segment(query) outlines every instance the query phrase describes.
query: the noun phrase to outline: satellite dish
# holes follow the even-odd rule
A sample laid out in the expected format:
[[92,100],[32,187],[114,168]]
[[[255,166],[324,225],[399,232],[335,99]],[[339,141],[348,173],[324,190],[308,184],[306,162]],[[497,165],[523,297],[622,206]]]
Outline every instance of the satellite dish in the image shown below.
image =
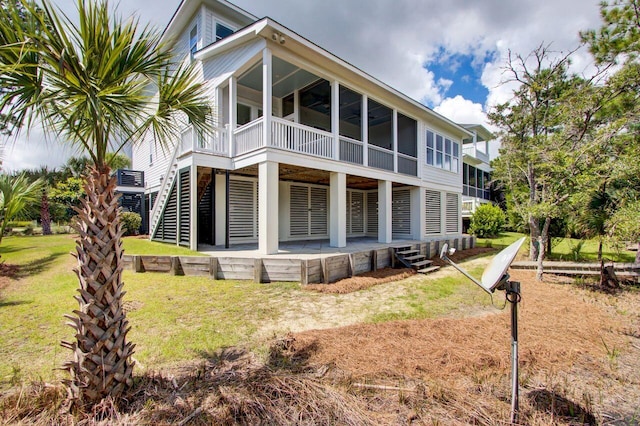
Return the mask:
[[505,281],[508,277],[506,273],[509,267],[513,261],[525,239],[524,237],[510,245],[495,256],[484,271],[480,281],[473,277],[467,272],[452,261],[447,257],[448,251],[448,246],[445,242],[440,253],[440,258],[448,262],[458,270],[488,293],[492,294],[499,285]]
[[493,292],[503,281],[508,269],[515,258],[526,237],[521,238],[504,249],[497,255],[492,260],[483,273],[480,284],[482,288],[489,292]]

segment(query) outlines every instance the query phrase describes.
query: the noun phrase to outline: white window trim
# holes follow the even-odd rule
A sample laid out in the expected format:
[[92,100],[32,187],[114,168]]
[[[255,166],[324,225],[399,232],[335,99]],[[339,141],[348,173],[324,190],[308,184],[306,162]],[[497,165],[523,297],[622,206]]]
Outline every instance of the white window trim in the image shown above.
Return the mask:
[[[424,164],[431,167],[451,173],[458,174],[462,172],[461,163],[462,165],[462,151],[461,142],[450,136],[443,133],[440,133],[430,128],[424,128],[424,143],[425,151]],[[452,145],[451,149],[449,169],[445,168],[445,157],[449,154],[446,154],[446,142],[447,138],[451,141]],[[433,135],[433,148],[428,147],[427,143],[428,139],[427,135],[430,131]],[[436,156],[438,153],[442,153],[442,165],[440,166],[436,165]],[[440,152],[437,148],[437,136],[442,136],[442,149]],[[433,149],[433,164],[428,163],[428,153],[430,149]],[[454,159],[458,159],[458,170],[453,170]],[[454,157],[454,144],[458,145],[458,156]]]

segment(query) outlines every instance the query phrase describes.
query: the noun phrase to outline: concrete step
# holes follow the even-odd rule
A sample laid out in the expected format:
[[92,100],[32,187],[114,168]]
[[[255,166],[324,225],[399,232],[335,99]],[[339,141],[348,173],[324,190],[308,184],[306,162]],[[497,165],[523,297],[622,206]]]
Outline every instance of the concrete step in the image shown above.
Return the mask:
[[417,271],[418,273],[427,274],[436,271],[440,269],[440,266],[431,266],[431,267],[420,269]]

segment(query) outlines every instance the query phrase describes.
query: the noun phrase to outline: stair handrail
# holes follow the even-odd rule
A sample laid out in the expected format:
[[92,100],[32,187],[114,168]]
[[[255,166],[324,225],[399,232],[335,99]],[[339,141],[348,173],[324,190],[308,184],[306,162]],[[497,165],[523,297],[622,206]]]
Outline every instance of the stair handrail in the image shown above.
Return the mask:
[[156,229],[157,224],[155,220],[157,215],[160,210],[160,206],[162,203],[161,197],[165,192],[165,190],[168,184],[170,174],[173,167],[176,162],[177,162],[178,152],[182,150],[182,141],[178,142],[180,143],[176,143],[174,149],[171,161],[168,164],[167,170],[163,176],[162,183],[150,215],[150,224],[152,228],[149,229],[149,236],[151,239]]

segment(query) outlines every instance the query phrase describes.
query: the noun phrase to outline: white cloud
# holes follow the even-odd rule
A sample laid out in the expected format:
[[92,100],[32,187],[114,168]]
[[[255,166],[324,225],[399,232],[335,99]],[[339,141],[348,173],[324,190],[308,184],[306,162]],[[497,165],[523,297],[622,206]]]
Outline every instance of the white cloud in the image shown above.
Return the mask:
[[447,98],[443,100],[441,104],[434,108],[435,111],[453,121],[462,124],[481,124],[490,129],[486,115],[483,109],[483,105],[468,100],[459,95],[452,98]]

